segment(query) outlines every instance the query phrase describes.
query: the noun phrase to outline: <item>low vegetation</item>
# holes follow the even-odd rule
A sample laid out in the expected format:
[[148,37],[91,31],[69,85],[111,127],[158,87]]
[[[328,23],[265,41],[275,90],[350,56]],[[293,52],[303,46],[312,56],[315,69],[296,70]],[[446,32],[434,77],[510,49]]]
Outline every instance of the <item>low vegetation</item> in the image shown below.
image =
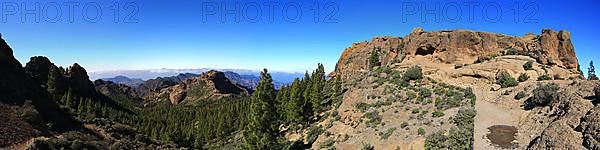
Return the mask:
[[380,134],[379,134],[381,138],[381,139],[386,140],[393,134],[395,130],[396,130],[398,129],[394,127],[392,128],[387,129],[385,132],[380,132]]
[[521,74],[520,75],[518,78],[519,83],[520,82],[524,82],[528,80],[530,78],[527,74],[523,73]]
[[449,134],[445,135],[445,131],[441,131],[431,134],[426,138],[425,145],[425,149],[433,149],[431,150],[440,149],[471,149],[472,144],[473,142],[473,138],[474,118],[476,114],[475,110],[472,108],[465,108],[459,110],[458,114],[457,114],[452,118],[452,122],[458,127],[451,128]]
[[525,92],[521,91],[517,93],[514,98],[517,100],[519,100],[527,96]]
[[403,77],[405,81],[414,80],[418,80],[423,78],[422,69],[422,68],[418,66],[414,66],[410,68],[409,68],[405,73]]
[[544,74],[546,75],[539,76],[537,80],[538,81],[552,80],[552,79],[548,74]]
[[532,92],[532,96],[529,100],[525,102],[525,109],[532,109],[530,108],[541,106],[541,107],[550,105],[554,99],[555,100],[558,96],[557,92],[559,89],[558,85],[554,83],[550,83],[548,84],[538,84],[538,85]]
[[370,144],[363,144],[363,147],[362,145],[361,150],[374,150],[374,146]]
[[499,72],[497,77],[496,78],[496,83],[500,85],[502,88],[513,87],[518,85],[518,83],[516,79],[512,77],[509,73],[505,71],[500,71],[502,72]]
[[400,126],[401,128],[405,128],[408,127],[409,123],[408,125],[408,122],[404,121],[405,122],[402,122]]
[[373,49],[369,58],[369,68],[371,69],[377,66],[380,66],[381,64],[381,63],[379,59],[379,53],[381,49],[380,47],[377,47]]
[[442,111],[436,111],[432,113],[432,117],[437,118],[437,117],[441,117],[445,115]]
[[417,134],[423,136],[421,135],[425,135],[425,129],[421,128],[418,128]]
[[523,65],[523,68],[526,70],[533,70],[533,61],[529,61],[527,62]]
[[368,128],[369,127],[375,127],[382,123],[382,118],[377,111],[372,111],[364,114],[363,117],[367,119],[365,122]]

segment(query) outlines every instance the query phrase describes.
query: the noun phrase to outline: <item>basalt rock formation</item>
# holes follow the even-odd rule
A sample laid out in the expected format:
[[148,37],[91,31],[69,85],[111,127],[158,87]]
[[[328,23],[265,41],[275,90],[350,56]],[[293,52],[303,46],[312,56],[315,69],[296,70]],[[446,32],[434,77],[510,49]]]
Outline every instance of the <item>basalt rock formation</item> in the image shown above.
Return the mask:
[[428,56],[432,57],[439,63],[453,64],[459,66],[471,64],[482,58],[489,57],[494,57],[504,55],[525,55],[534,58],[538,63],[550,66],[555,66],[569,70],[575,76],[579,74],[578,63],[568,30],[558,32],[548,29],[543,29],[541,35],[527,34],[522,37],[512,36],[494,33],[463,30],[450,30],[427,32],[420,28],[416,28],[408,35],[404,37],[396,37],[388,36],[376,37],[369,41],[354,43],[351,47],[344,50],[336,66],[336,71],[333,75],[340,75],[344,78],[348,78],[355,72],[364,72],[370,70],[368,63],[368,59],[374,49],[378,50],[380,61],[382,65],[389,65],[419,56]]
[[166,88],[162,89],[158,92],[152,94],[146,99],[153,100],[162,100],[167,99],[173,104],[179,104],[183,102],[190,104],[195,104],[195,102],[202,102],[208,100],[214,100],[232,96],[241,95],[249,95],[246,89],[233,83],[227,78],[223,72],[215,71],[214,70],[203,73],[198,77],[187,79],[176,85]]

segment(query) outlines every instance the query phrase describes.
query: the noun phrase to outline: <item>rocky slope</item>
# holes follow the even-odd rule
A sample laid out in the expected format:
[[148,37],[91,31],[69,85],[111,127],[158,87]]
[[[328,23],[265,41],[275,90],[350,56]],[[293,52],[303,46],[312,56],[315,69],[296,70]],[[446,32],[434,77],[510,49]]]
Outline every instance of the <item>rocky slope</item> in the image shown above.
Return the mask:
[[180,74],[176,76],[168,77],[159,77],[155,79],[151,79],[146,81],[135,88],[138,95],[143,98],[147,98],[149,97],[151,93],[160,91],[161,89],[176,85],[187,79],[198,76],[196,74],[188,73],[184,74]]
[[20,62],[17,61],[13,55],[13,50],[9,46],[3,38],[2,40],[0,34],[0,73],[0,78],[5,80],[0,80],[0,97],[0,101],[7,103],[18,103],[22,104],[25,97],[27,97],[28,93],[27,87],[31,86],[31,82],[28,80],[24,70]]
[[183,80],[181,83],[162,89],[156,92],[151,93],[146,99],[152,101],[160,101],[167,100],[174,104],[185,103],[195,105],[212,100],[216,100],[220,99],[224,97],[229,97],[239,95],[248,95],[248,91],[244,88],[233,83],[227,78],[223,72],[215,71],[207,71],[209,72],[202,73],[199,77],[195,77]]
[[[138,146],[155,149],[163,144],[149,139],[143,135],[138,134],[135,130],[116,122],[104,119],[91,120],[86,119],[100,114],[115,113],[127,114],[132,112],[124,108],[119,104],[101,93],[97,92],[85,69],[76,63],[66,69],[54,65],[48,58],[40,56],[32,57],[24,68],[14,57],[12,50],[4,40],[0,38],[0,87],[0,119],[0,149],[58,149],[68,147],[75,149],[106,149],[120,147],[112,144],[118,141],[127,141],[133,136],[142,140],[136,140]],[[100,106],[106,110],[100,111]],[[115,130],[116,126],[121,130]],[[125,130],[128,132],[119,132]]]
[[93,82],[97,91],[120,103],[125,104],[136,106],[141,106],[144,102],[142,98],[137,95],[134,89],[127,85],[123,84],[118,84],[111,81],[105,81],[100,79]]
[[[423,149],[427,146],[431,147],[433,139],[453,141],[452,122],[448,117],[453,118],[457,109],[440,110],[424,104],[415,104],[411,93],[419,93],[420,88],[438,91],[436,83],[442,82],[455,88],[439,90],[463,89],[472,88],[476,99],[473,107],[478,114],[473,118],[472,142],[468,147],[472,149],[598,149],[597,127],[599,122],[592,118],[598,114],[593,89],[599,86],[598,82],[581,80],[582,76],[571,40],[569,32],[544,29],[540,35],[528,34],[522,37],[510,36],[501,34],[463,30],[454,30],[427,32],[418,28],[405,37],[394,37],[390,36],[376,37],[369,41],[355,43],[349,48],[345,49],[330,77],[341,77],[345,91],[342,105],[325,113],[329,116],[318,123],[324,129],[312,145],[313,149],[333,147],[344,149],[350,149],[369,145],[377,149]],[[557,96],[549,106],[524,109],[535,88],[552,83],[560,86]],[[421,80],[402,86],[394,76],[403,76],[412,66],[421,66],[424,77],[432,81]],[[501,75],[500,71],[515,79],[521,76],[529,77],[513,87],[502,87],[499,83]],[[370,56],[377,51],[380,67],[369,68]],[[434,104],[445,101],[449,98],[434,94],[424,100],[431,99]],[[502,133],[516,132],[513,136],[499,135],[492,127],[504,126]],[[444,117],[439,118],[433,117],[432,111],[442,111]],[[382,125],[370,126],[373,118],[380,121]],[[417,128],[425,129],[425,133],[419,135]],[[521,92],[526,98],[514,99]],[[310,133],[300,132],[307,138],[311,137]],[[288,138],[295,138],[297,134],[288,134]],[[523,67],[528,63],[532,64],[530,68]],[[497,142],[498,138],[508,143]],[[441,136],[435,132],[444,131]],[[361,111],[366,105],[367,111]],[[425,110],[424,116],[418,117]],[[402,126],[401,122],[409,122]]]

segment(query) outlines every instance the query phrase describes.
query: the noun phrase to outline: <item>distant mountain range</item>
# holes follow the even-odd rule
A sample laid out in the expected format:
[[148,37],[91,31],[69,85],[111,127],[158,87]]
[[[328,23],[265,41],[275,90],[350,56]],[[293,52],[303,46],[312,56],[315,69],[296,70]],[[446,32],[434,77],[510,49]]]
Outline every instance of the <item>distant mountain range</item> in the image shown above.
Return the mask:
[[[200,74],[211,70],[215,70],[227,73],[228,72],[232,72],[237,74],[243,77],[258,77],[260,74],[260,70],[236,69],[213,69],[209,68],[191,69],[157,69],[135,70],[125,70],[103,71],[89,72],[90,79],[94,80],[99,79],[106,79],[113,78],[121,76],[126,77],[133,80],[137,80],[132,82],[138,84],[140,82],[136,79],[145,80],[154,79],[158,77],[167,77],[176,76],[183,73],[187,73]],[[304,72],[288,72],[274,71],[270,71],[271,75],[275,81],[286,84],[292,82],[296,78],[301,78],[304,76]],[[117,81],[109,80],[118,83]]]
[[[200,76],[199,74],[187,73],[181,73],[175,76],[163,77],[157,77],[153,79],[144,80],[139,78],[132,78],[125,76],[121,75],[109,78],[102,78],[102,80],[114,82],[115,83],[127,85],[136,89],[142,95],[148,91],[156,90],[177,84],[187,79]],[[245,87],[249,90],[253,90],[258,84],[260,80],[260,77],[253,75],[241,75],[231,71],[223,72],[226,77],[231,80],[232,83]],[[278,89],[282,86],[286,84],[278,81],[274,81],[273,83],[276,89]]]

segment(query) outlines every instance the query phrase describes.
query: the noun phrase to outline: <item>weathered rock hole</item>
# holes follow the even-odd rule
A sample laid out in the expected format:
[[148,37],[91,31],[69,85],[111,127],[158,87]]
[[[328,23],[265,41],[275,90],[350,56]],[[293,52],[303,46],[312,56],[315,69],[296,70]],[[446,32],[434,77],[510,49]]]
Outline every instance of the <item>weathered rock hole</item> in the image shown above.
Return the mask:
[[425,47],[421,47],[417,49],[416,54],[417,55],[421,55],[423,56],[428,55],[432,55],[435,51],[436,49],[430,45],[429,45]]

